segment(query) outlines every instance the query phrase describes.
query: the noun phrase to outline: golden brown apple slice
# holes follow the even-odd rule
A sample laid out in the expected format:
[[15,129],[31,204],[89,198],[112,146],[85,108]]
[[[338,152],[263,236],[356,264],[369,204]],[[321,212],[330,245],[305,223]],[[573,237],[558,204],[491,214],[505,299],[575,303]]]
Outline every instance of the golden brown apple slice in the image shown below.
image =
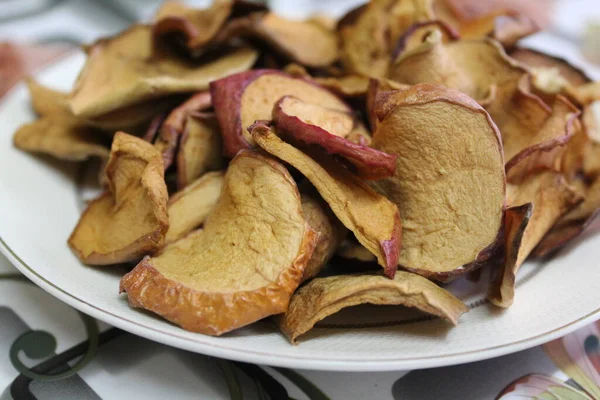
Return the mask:
[[422,22],[434,19],[433,0],[384,0],[382,1],[373,1],[348,12],[338,23],[338,30],[341,42],[341,59],[346,68],[351,72],[366,76],[379,77],[385,77],[392,53],[398,39],[409,27],[418,22]]
[[206,90],[211,81],[249,69],[254,63],[257,57],[257,51],[247,47],[231,50],[216,60],[200,64],[179,57],[165,45],[157,44],[153,46],[150,27],[146,25],[135,25],[116,37],[100,40],[88,47],[87,52],[88,58],[76,82],[69,104],[74,114],[81,117],[92,118],[126,106],[169,95]]
[[188,115],[193,112],[206,110],[212,106],[210,93],[206,91],[197,93],[172,110],[162,124],[155,145],[163,155],[165,169],[169,168],[172,164],[175,155],[175,151],[180,140],[180,137],[184,132]]
[[505,179],[501,140],[498,130],[485,110],[465,94],[440,86],[420,84],[404,90],[383,93],[378,97],[375,109],[380,122],[371,145],[375,148],[398,156],[395,176],[377,182],[378,187],[398,206],[404,224],[403,249],[400,255],[400,265],[409,270],[440,281],[448,281],[481,265],[497,247],[502,223],[505,193]]
[[179,149],[177,153],[177,183],[179,188],[183,188],[208,171],[217,170],[222,168],[225,163],[221,154],[222,142],[217,120],[213,113],[193,113],[188,115],[186,125],[179,144]]
[[590,183],[585,182],[581,177],[572,183],[583,197],[583,201],[560,218],[543,238],[533,252],[534,257],[545,257],[551,255],[556,252],[586,230],[596,219],[600,213],[600,179],[596,178]]
[[52,117],[44,117],[32,123],[23,125],[14,133],[13,140],[15,147],[28,152],[46,154],[62,160],[77,161],[82,161],[91,157],[108,158],[109,150],[105,135],[90,127],[84,125],[69,115],[57,115]]
[[188,330],[211,335],[219,335],[271,315],[284,312],[287,308],[290,297],[300,282],[304,270],[314,250],[316,235],[308,225],[303,215],[299,192],[293,179],[283,165],[271,158],[252,151],[243,151],[231,162],[224,179],[222,193],[215,208],[206,220],[202,233],[192,235],[178,241],[155,257],[147,257],[121,280],[120,290],[127,292],[130,305],[147,309]]
[[224,174],[223,172],[208,172],[198,179],[183,189],[177,192],[169,199],[167,207],[169,218],[169,229],[166,235],[165,242],[170,243],[176,241],[203,224],[206,218],[214,208],[221,194]]
[[292,297],[287,312],[277,319],[280,328],[293,344],[297,344],[297,338],[312,329],[317,322],[345,308],[362,304],[389,305],[399,305],[415,308],[426,313],[442,318],[456,326],[460,316],[468,311],[467,306],[461,301],[450,293],[425,278],[409,272],[397,271],[395,278],[391,280],[379,275],[346,275],[315,278],[297,291]]
[[153,30],[153,36],[158,39],[166,35],[179,35],[176,39],[181,40],[185,46],[193,53],[197,53],[213,39],[230,15],[233,7],[233,1],[215,1],[210,8],[203,9],[193,8],[187,6],[183,3],[176,1],[168,1],[163,4],[154,17]]
[[150,144],[141,139],[118,131],[113,140],[110,158],[106,167],[106,174],[108,181],[108,190],[98,198],[89,203],[68,241],[70,247],[83,263],[93,265],[105,265],[138,260],[143,256],[153,252],[162,246],[169,224],[167,212],[168,193],[165,183],[161,154]]
[[347,234],[347,230],[339,220],[335,216],[325,202],[317,195],[302,193],[301,196],[303,213],[306,220],[310,226],[318,235],[314,251],[310,260],[303,273],[302,282],[312,278],[320,272],[335,253],[340,244]]
[[254,142],[246,129],[257,120],[271,120],[273,107],[278,100],[284,96],[291,95],[312,104],[343,112],[350,112],[351,110],[345,103],[334,94],[312,82],[285,74],[277,70],[254,70],[236,74],[210,83],[210,89],[216,114],[222,131],[224,144],[224,152],[226,156],[233,157],[241,149],[251,147]]
[[274,129],[262,123],[256,123],[250,130],[254,139],[259,146],[269,153],[288,163],[301,172],[314,186],[344,226],[354,233],[359,242],[375,255],[379,263],[388,277],[393,278],[397,267],[398,254],[401,246],[402,226],[397,207],[384,196],[376,192],[364,181],[328,157],[316,152],[312,154],[313,158],[281,140],[275,133]]
[[516,136],[509,136],[504,138],[504,152],[506,159],[506,167],[507,177],[509,181],[515,180],[533,170],[541,167],[550,168],[559,167],[554,164],[560,164],[562,156],[565,152],[571,140],[579,129],[579,123],[578,119],[580,112],[564,96],[558,95],[555,99],[551,115],[537,127],[532,127],[532,131],[524,131],[522,135]]
[[116,130],[122,130],[137,131],[157,114],[160,113],[170,107],[174,100],[170,98],[164,99],[153,100],[120,109],[92,118],[86,119],[75,117],[71,111],[69,104],[69,93],[55,90],[40,84],[31,78],[26,80],[31,99],[32,107],[37,114],[41,116],[50,116],[52,117],[68,115],[78,122],[81,126],[89,126],[101,129],[108,132],[112,136]]
[[354,120],[351,115],[304,102],[294,97],[286,96],[277,102],[273,110],[273,120],[278,132],[294,142],[304,146],[318,146],[330,154],[339,156],[348,163],[352,170],[359,176],[365,179],[375,180],[394,175],[396,156],[388,154],[370,147],[356,144],[344,138],[354,128]]
[[553,171],[543,171],[536,174],[529,175],[526,179],[517,185],[507,185],[507,201],[509,206],[516,207],[506,214],[505,260],[490,288],[489,298],[491,302],[500,307],[506,308],[513,304],[516,275],[520,267],[544,236],[562,215],[583,200],[572,187],[567,184],[562,175]]

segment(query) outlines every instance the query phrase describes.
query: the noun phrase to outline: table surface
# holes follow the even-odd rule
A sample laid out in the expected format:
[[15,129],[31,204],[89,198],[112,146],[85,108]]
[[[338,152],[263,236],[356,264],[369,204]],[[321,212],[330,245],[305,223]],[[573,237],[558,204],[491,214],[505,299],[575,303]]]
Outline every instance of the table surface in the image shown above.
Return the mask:
[[[230,399],[227,371],[234,371],[245,399],[262,399],[255,381],[263,379],[261,371],[276,379],[270,390],[277,390],[280,384],[293,399],[455,399],[476,400],[497,398],[508,385],[513,392],[501,398],[535,398],[551,391],[555,399],[600,399],[600,322],[592,324],[551,343],[500,358],[457,366],[409,372],[349,373],[277,370],[264,366],[240,365],[164,346],[126,333],[99,322],[100,335],[86,330],[85,317],[28,282],[4,257],[0,255],[0,393],[0,400],[15,398],[62,399],[106,399],[129,398],[162,399],[169,397],[179,399]],[[59,57],[75,45],[117,32],[135,21],[147,19],[162,1],[146,1],[6,0],[0,3],[0,76],[0,97],[25,73],[29,73]],[[600,3],[596,0],[555,1],[549,32],[526,40],[528,45],[559,52],[561,44],[569,47],[582,41],[587,21],[600,21]],[[308,10],[338,14],[361,1],[336,0],[325,2],[306,0],[290,2],[281,0],[271,2],[275,9],[286,14],[299,16]],[[90,362],[82,368],[77,356],[87,352],[88,344],[76,346],[88,340],[100,339],[100,343]],[[20,364],[30,367],[44,362],[47,370],[32,381],[15,368]],[[62,380],[43,381],[44,373],[57,374],[68,370],[65,361],[75,370]],[[308,385],[315,385],[326,398],[309,393]],[[590,71],[600,79],[600,69],[590,64]],[[571,54],[580,63],[587,63],[580,54]],[[10,356],[20,348],[17,361]]]

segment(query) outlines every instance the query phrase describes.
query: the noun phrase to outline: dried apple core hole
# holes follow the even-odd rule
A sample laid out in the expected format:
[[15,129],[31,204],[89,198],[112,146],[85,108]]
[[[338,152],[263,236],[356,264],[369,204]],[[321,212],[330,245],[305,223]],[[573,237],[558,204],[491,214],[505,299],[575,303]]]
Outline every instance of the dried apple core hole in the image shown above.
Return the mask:
[[289,267],[297,257],[305,231],[305,224],[297,191],[288,177],[268,164],[249,157],[237,158],[236,164],[228,170],[220,199],[215,209],[206,222],[203,234],[190,236],[152,260],[152,265],[167,278],[195,290],[206,292],[230,293],[255,290],[275,282],[283,269]]
[[241,98],[241,110],[240,110],[243,135],[248,142],[253,143],[252,137],[247,131],[247,127],[251,125],[258,120],[270,120],[272,117],[272,111],[275,104],[278,100],[285,96],[293,96],[303,101],[331,109],[342,111],[348,111],[347,107],[339,98],[325,89],[307,82],[277,74],[266,74],[257,78],[248,85]]
[[[434,272],[452,271],[474,260],[480,252],[493,242],[500,228],[504,198],[504,178],[502,174],[502,161],[498,154],[498,143],[493,134],[476,136],[472,133],[490,131],[489,123],[481,113],[474,117],[472,111],[457,107],[450,108],[444,103],[399,107],[382,122],[381,130],[397,130],[396,135],[390,135],[389,142],[378,146],[381,151],[392,150],[398,154],[395,184],[392,195],[398,202],[403,221],[403,249],[400,255],[400,265],[411,268],[424,269]],[[464,129],[457,129],[457,124],[463,125]],[[403,126],[402,131],[393,126]]]

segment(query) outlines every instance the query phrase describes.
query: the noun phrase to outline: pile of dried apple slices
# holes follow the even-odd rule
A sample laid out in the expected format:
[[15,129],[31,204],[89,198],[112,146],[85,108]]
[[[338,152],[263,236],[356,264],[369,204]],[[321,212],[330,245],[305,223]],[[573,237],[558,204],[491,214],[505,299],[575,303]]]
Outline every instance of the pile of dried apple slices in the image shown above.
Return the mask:
[[260,5],[244,1],[218,0],[208,9],[195,9],[174,1],[165,3],[150,24],[137,24],[124,32],[84,47],[88,58],[70,94],[59,92],[28,79],[32,107],[40,118],[19,128],[13,137],[16,148],[71,161],[102,160],[101,195],[89,203],[67,242],[82,264],[95,265],[134,264],[119,284],[132,306],[147,309],[188,330],[217,336],[271,316],[292,343],[322,320],[344,308],[365,304],[411,307],[454,324],[469,309],[443,286],[475,269],[491,269],[488,300],[502,308],[514,303],[516,273],[526,258],[550,256],[589,226],[600,210],[600,136],[592,106],[600,97],[600,86],[566,61],[519,46],[519,39],[538,29],[527,17],[507,11],[481,8],[474,15],[454,0],[374,0],[348,13],[337,22],[321,16],[302,21],[285,19]]

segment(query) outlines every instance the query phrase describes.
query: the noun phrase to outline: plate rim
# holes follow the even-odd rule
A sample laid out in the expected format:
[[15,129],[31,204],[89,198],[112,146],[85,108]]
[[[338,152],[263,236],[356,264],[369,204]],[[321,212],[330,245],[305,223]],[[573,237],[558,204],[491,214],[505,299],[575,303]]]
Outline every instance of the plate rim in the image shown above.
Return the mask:
[[[589,313],[552,330],[508,343],[482,349],[454,353],[438,356],[381,359],[364,361],[359,359],[334,360],[326,358],[298,357],[268,353],[247,349],[243,351],[212,343],[207,343],[170,333],[144,323],[134,321],[89,303],[71,294],[40,275],[17,254],[0,235],[0,250],[16,268],[39,287],[54,297],[74,308],[97,319],[123,330],[156,342],[196,353],[233,360],[265,365],[298,369],[354,372],[401,371],[448,366],[479,361],[497,357],[528,349],[563,336],[591,322],[600,319],[600,307]],[[79,52],[72,51],[46,65],[31,75],[36,75],[57,64],[79,56]],[[24,86],[24,81],[20,80],[7,91],[0,101],[0,108],[13,96],[18,89]]]
[[226,359],[272,366],[301,369],[356,372],[379,371],[404,371],[469,363],[497,357],[528,349],[563,336],[597,319],[600,315],[600,308],[564,325],[547,332],[513,342],[484,349],[464,352],[458,352],[441,356],[413,357],[405,359],[392,358],[388,360],[372,361],[319,359],[317,358],[282,356],[250,350],[241,351],[218,345],[199,342],[195,340],[172,334],[140,322],[133,321],[87,302],[67,292],[40,275],[19,256],[0,235],[0,250],[18,270],[43,290],[74,308],[82,312],[118,328],[153,341],[193,352]]

